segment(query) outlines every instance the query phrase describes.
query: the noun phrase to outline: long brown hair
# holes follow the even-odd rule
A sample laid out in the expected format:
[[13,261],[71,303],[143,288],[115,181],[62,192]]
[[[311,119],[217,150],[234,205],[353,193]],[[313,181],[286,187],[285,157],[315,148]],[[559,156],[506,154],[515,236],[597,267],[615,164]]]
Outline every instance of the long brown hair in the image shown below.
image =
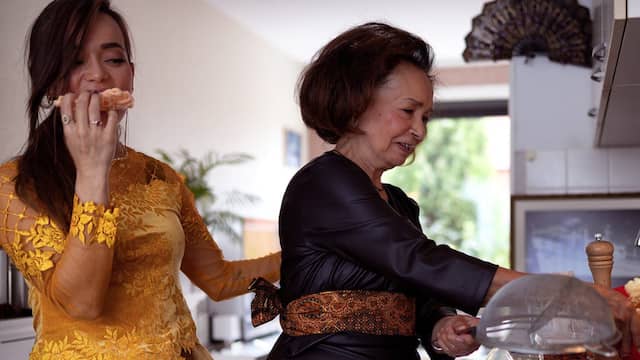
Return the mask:
[[69,75],[75,63],[89,25],[99,13],[106,14],[113,18],[123,33],[127,58],[131,61],[131,45],[128,28],[122,16],[110,6],[110,0],[55,0],[48,5],[36,19],[30,30],[25,49],[25,56],[30,77],[30,95],[26,107],[29,124],[29,134],[25,150],[18,158],[18,170],[15,180],[15,190],[20,199],[34,209],[47,215],[64,230],[68,231],[72,209],[76,175],[76,168],[65,144],[59,110],[52,107],[52,100],[66,92]]
[[402,62],[407,62],[423,70],[428,77],[432,79],[431,71],[433,59],[433,51],[429,44],[416,35],[384,23],[369,22],[352,28],[339,35],[318,51],[313,60],[302,73],[298,81],[299,104],[303,121],[328,143],[335,144],[341,136],[349,132],[358,132],[355,121],[368,107],[376,88],[380,86],[397,65]]

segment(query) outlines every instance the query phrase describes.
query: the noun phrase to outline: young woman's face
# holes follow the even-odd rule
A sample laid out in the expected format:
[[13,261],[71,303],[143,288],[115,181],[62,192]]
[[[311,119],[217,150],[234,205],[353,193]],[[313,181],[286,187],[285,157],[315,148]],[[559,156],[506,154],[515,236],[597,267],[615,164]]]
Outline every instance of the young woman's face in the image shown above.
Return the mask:
[[116,87],[125,90],[131,91],[133,84],[133,67],[126,53],[123,33],[113,18],[100,12],[89,26],[74,66],[70,74],[68,86],[68,91],[78,94],[85,91],[94,92],[100,92],[107,89]]
[[362,155],[368,159],[370,163],[381,169],[389,169],[403,164],[407,158],[424,139],[427,132],[426,123],[432,111],[433,103],[433,84],[424,71],[413,65],[406,63],[400,63],[387,78],[384,84],[379,87],[375,92],[371,103],[365,112],[357,119],[359,128],[364,134],[353,137]]

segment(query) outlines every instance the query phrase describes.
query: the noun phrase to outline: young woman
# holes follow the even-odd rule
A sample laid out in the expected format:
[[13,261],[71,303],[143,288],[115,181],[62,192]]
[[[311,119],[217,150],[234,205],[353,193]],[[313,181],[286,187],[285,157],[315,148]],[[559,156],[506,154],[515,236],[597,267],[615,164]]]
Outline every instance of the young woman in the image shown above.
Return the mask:
[[[261,275],[274,282],[279,276],[280,254],[244,261],[226,261],[197,212],[192,195],[177,173],[165,164],[127,147],[118,141],[118,129],[125,110],[101,109],[99,92],[112,88],[133,92],[134,69],[128,31],[122,16],[111,8],[108,0],[56,0],[49,4],[33,23],[28,42],[28,66],[31,82],[31,95],[28,102],[29,136],[27,147],[22,155],[0,166],[0,243],[27,280],[30,287],[30,302],[33,310],[36,339],[30,359],[210,359],[209,352],[199,344],[195,334],[195,326],[179,285],[179,270],[183,272],[212,298],[218,300],[245,293],[252,279]],[[59,108],[51,105],[59,96],[63,96]]]

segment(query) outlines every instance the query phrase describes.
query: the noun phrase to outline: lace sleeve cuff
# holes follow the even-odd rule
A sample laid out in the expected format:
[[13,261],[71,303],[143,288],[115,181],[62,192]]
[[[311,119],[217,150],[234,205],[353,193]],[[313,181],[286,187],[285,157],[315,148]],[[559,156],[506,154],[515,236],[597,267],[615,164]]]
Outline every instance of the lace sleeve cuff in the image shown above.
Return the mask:
[[107,209],[104,205],[97,205],[91,201],[81,203],[77,195],[75,195],[72,216],[70,226],[70,234],[77,237],[83,244],[87,245],[93,243],[103,244],[112,248],[115,242],[117,226],[117,219],[119,215],[119,209],[115,207]]

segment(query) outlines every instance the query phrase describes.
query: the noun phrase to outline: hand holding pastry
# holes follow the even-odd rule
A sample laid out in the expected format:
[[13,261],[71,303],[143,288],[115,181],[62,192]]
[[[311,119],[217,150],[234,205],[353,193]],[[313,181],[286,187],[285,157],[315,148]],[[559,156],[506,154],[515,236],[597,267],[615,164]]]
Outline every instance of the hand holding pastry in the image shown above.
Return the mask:
[[110,170],[111,161],[114,157],[118,141],[118,127],[119,117],[118,112],[114,109],[105,113],[101,111],[101,97],[98,93],[83,92],[77,95],[70,92],[63,96],[59,104],[65,143],[74,162],[76,169],[77,180],[88,179],[105,181]]
[[[132,108],[134,104],[134,100],[132,96],[129,91],[124,91],[120,89],[116,88],[113,88],[102,91],[99,95],[100,97],[100,111],[104,112],[110,110],[125,110],[129,108]],[[62,102],[63,96],[59,96],[53,103],[55,107],[60,107]]]

